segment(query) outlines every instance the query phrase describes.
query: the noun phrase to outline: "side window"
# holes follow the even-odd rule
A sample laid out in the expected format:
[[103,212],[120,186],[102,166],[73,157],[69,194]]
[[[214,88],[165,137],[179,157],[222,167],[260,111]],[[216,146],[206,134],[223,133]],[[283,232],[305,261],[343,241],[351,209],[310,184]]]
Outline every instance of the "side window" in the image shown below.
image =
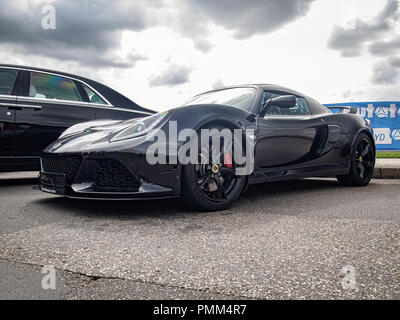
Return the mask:
[[78,89],[73,80],[59,76],[36,72],[31,72],[30,81],[29,96],[38,98],[56,100],[83,101]]
[[0,94],[5,95],[11,95],[12,91],[18,72],[18,70],[12,69],[6,69],[0,68]]
[[[311,115],[311,112],[307,102],[304,98],[296,96],[296,106],[292,108],[282,108],[278,106],[274,105],[270,106],[269,110],[267,111],[266,116],[271,115],[288,115],[292,116],[301,115]],[[265,91],[264,94],[263,101],[283,95],[285,94],[283,93],[279,93],[269,92]]]
[[[311,112],[308,104],[305,98],[300,97],[296,97],[296,114],[301,115],[311,115]],[[290,108],[289,110],[291,110]]]
[[85,85],[83,85],[86,92],[89,98],[89,101],[92,103],[103,104],[107,104],[100,96],[91,89]]

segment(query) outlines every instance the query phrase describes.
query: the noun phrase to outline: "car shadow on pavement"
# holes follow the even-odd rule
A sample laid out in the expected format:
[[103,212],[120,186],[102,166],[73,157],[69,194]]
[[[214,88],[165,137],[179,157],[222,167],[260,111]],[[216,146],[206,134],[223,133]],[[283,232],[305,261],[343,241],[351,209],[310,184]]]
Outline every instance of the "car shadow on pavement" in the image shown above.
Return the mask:
[[64,214],[75,216],[80,216],[117,219],[121,220],[126,219],[132,220],[138,218],[158,218],[162,219],[167,218],[181,217],[184,214],[191,213],[196,214],[196,212],[189,210],[184,202],[179,198],[160,199],[138,200],[94,200],[70,198],[42,193],[45,197],[34,201],[36,205],[44,206],[47,210],[51,209],[60,211]]
[[242,194],[229,210],[209,213],[191,210],[184,202],[181,198],[144,200],[95,200],[73,199],[56,196],[45,197],[34,201],[37,205],[44,206],[48,209],[61,210],[67,214],[72,215],[110,218],[125,219],[131,219],[149,217],[164,219],[179,218],[183,216],[211,214],[216,215],[223,215],[232,214],[255,203],[258,203],[267,209],[269,200],[278,197],[290,197],[295,194],[302,195],[312,192],[339,188],[338,184],[335,180],[321,179],[317,180],[313,179],[306,179],[302,180],[298,180],[279,182],[274,182],[254,185],[250,186],[248,190]]
[[340,187],[336,179],[330,178],[306,178],[308,179],[289,180],[285,181],[273,182],[269,182],[250,186],[247,192],[243,193],[242,196],[249,197],[257,197],[281,195],[286,195],[292,193],[307,193],[312,192],[317,190],[320,191],[328,189],[336,188],[340,188]]

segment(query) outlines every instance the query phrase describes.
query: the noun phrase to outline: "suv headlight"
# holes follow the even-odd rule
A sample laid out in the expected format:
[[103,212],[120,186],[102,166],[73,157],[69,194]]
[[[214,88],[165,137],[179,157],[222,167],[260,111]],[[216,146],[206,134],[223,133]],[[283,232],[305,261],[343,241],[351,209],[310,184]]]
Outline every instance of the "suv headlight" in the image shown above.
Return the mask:
[[144,135],[161,123],[166,117],[170,112],[166,110],[165,112],[161,112],[144,118],[139,120],[132,125],[125,129],[124,129],[111,138],[110,141],[111,142],[119,141],[133,138]]

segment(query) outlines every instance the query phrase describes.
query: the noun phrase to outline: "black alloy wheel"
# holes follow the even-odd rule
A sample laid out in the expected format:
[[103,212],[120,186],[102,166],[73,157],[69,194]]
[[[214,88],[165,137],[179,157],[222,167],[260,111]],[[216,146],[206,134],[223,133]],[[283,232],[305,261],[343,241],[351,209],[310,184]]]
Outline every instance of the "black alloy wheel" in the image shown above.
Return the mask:
[[236,166],[229,160],[233,157],[228,153],[224,153],[224,150],[220,150],[218,154],[218,161],[213,164],[211,152],[208,161],[204,161],[207,155],[201,152],[199,156],[201,162],[207,162],[205,163],[194,166],[195,174],[198,187],[200,191],[208,200],[216,202],[224,202],[228,200],[232,197],[232,194],[235,190],[235,185],[240,181],[240,176],[235,175]]
[[373,144],[369,136],[365,133],[361,133],[357,138],[355,142],[350,165],[350,172],[346,175],[336,176],[340,184],[350,186],[364,186],[368,185],[373,176],[375,163],[375,149]]
[[214,211],[227,209],[240,195],[246,181],[246,176],[241,175],[237,175],[236,169],[239,167],[235,165],[234,156],[234,147],[232,141],[226,143],[221,137],[219,147],[213,146],[210,140],[208,145],[199,147],[198,160],[197,164],[189,164],[184,166],[182,170],[182,196],[189,206],[206,211]]
[[364,138],[366,137],[362,138],[357,147],[355,155],[355,162],[357,171],[361,179],[364,180],[370,179],[373,173],[375,160],[375,153],[373,149],[369,140],[370,139]]

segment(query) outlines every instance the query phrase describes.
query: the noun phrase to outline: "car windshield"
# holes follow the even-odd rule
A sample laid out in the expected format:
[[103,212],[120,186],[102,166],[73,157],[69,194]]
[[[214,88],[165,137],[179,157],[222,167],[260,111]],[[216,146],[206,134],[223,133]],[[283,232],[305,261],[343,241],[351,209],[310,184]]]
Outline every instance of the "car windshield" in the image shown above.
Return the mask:
[[184,104],[184,106],[188,105],[203,104],[217,104],[226,105],[238,108],[249,111],[254,100],[256,93],[256,88],[232,88],[230,89],[224,89],[205,93],[194,97]]

